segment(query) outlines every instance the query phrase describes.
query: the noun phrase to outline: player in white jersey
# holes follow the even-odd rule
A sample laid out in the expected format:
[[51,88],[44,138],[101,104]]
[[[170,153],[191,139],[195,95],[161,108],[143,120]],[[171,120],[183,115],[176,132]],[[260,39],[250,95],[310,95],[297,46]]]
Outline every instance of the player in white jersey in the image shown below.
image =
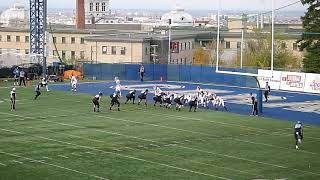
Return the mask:
[[222,97],[218,96],[216,96],[216,110],[218,110],[218,107],[222,106],[226,111],[228,111],[227,106],[226,108],[225,103]]
[[210,103],[212,103],[213,107],[215,104],[215,95],[214,94],[209,92],[210,91],[206,91],[205,98],[205,106],[208,110],[209,108]]
[[72,75],[71,80],[71,91],[73,92],[77,92],[77,80],[76,76]]
[[116,85],[120,85],[120,81],[119,77],[115,77],[114,80],[116,84]]
[[158,86],[154,87],[155,91],[155,96],[153,97],[154,103],[154,105],[155,107],[158,102],[160,103],[160,107],[162,106],[163,102],[163,96],[165,96],[165,92],[164,94],[163,91],[159,88],[161,87],[156,87]]
[[199,94],[204,94],[204,90],[199,86],[198,85],[196,89],[198,97],[201,95]]
[[10,109],[12,110],[10,111],[15,111],[16,109],[16,88],[13,88],[10,93],[11,105]]
[[47,91],[48,92],[49,92],[48,83],[48,78],[47,77],[43,77],[41,83],[41,87],[45,87]]

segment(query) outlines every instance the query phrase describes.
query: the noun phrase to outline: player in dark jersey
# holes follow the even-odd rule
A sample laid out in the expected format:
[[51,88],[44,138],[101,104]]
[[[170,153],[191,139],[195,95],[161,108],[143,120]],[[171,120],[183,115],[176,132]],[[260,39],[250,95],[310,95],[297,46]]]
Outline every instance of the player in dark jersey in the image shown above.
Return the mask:
[[112,96],[110,106],[110,110],[112,110],[112,108],[116,103],[118,106],[118,111],[120,111],[120,101],[119,103],[120,96],[120,92],[119,91],[117,92]]
[[98,93],[100,94],[95,95],[95,96],[92,100],[92,101],[94,105],[94,112],[99,112],[100,104],[101,99],[103,94],[100,92]]
[[252,115],[254,116],[258,116],[258,102],[256,98],[253,103],[253,108]]
[[144,90],[146,91],[142,91],[140,95],[138,96],[139,100],[138,104],[139,106],[142,101],[143,99],[145,101],[145,105],[147,105],[147,99],[148,89]]
[[174,94],[172,93],[173,94],[168,93],[165,97],[164,95],[164,101],[163,101],[165,105],[165,108],[171,108],[172,102],[174,98]]
[[154,106],[156,106],[156,105],[159,101],[160,107],[161,107],[163,103],[163,97],[167,95],[163,92],[159,93],[161,94],[156,94],[153,98],[154,102]]
[[189,106],[190,106],[189,112],[191,112],[192,108],[194,108],[194,112],[196,112],[198,100],[198,98],[199,97],[195,96],[194,97],[193,96],[189,102]]
[[265,102],[268,102],[268,98],[271,91],[271,89],[267,81],[266,84],[266,85],[264,93],[265,98]]
[[295,148],[298,149],[299,149],[298,144],[301,143],[302,143],[303,135],[303,126],[301,122],[299,121],[295,124],[294,129],[294,134],[296,142],[296,144]]
[[177,110],[181,111],[181,107],[183,106],[184,99],[184,95],[180,96],[178,96],[174,98],[174,102],[176,103],[176,110]]
[[36,94],[34,100],[36,100],[41,94],[40,87],[41,89],[41,83],[39,84],[35,87],[35,92]]
[[16,88],[13,88],[10,93],[11,105],[11,111],[15,111],[16,109]]
[[132,100],[133,102],[133,104],[135,104],[134,100],[135,102],[135,96],[136,90],[132,90],[134,91],[130,91],[126,96],[127,100],[126,100],[125,104],[127,104],[127,102]]

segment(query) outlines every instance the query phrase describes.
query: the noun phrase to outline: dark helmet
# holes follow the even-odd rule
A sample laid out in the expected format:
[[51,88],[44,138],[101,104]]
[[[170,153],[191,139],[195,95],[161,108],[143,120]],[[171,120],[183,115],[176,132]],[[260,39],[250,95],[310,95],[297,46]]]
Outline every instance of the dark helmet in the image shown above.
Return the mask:
[[99,96],[103,96],[103,93],[101,92],[99,92]]
[[136,93],[136,90],[134,88],[133,92]]

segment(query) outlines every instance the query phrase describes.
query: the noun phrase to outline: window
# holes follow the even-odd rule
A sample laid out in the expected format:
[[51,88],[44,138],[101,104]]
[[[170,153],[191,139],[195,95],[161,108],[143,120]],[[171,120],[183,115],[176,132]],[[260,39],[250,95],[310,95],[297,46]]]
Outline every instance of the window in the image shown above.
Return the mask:
[[85,52],[84,51],[80,51],[80,58],[83,59],[85,58]]
[[230,42],[228,41],[226,41],[226,49],[230,49]]
[[53,43],[58,43],[56,41],[56,37],[53,37]]
[[53,56],[58,56],[58,54],[56,50],[53,50]]
[[181,61],[180,64],[183,64],[183,59],[181,57]]
[[293,50],[297,51],[298,50],[298,46],[297,43],[293,43]]
[[62,51],[61,55],[62,53],[62,59],[65,59],[66,57],[66,51]]
[[183,49],[183,45],[184,44],[180,43],[180,48],[182,52]]
[[121,47],[121,55],[126,55],[126,47]]
[[75,51],[71,51],[71,59],[75,59]]
[[105,2],[102,2],[102,10],[103,12],[106,11],[106,6]]
[[64,37],[62,37],[62,44],[65,44],[66,42],[66,38]]
[[148,53],[148,47],[146,47],[145,50],[145,54],[147,57]]
[[0,54],[2,54],[2,49],[0,47]]
[[102,54],[106,55],[107,53],[107,46],[102,46]]
[[25,36],[25,42],[28,43],[29,41],[29,36]]
[[184,44],[185,48],[183,49],[187,50],[187,43],[185,42]]
[[79,39],[82,41],[79,43],[84,44],[84,38]]
[[116,55],[116,46],[112,46],[112,55]]
[[188,42],[189,51],[191,48],[191,42]]
[[11,36],[9,35],[7,35],[7,42],[11,42]]
[[25,54],[29,54],[29,49],[25,49]]
[[91,11],[92,13],[93,9],[93,3],[90,3],[89,7],[89,11]]
[[187,61],[187,58],[185,56],[184,63],[185,65]]
[[237,49],[241,49],[241,42],[237,42]]
[[281,49],[286,49],[286,45],[287,46],[285,42],[281,42]]
[[20,42],[20,36],[16,36],[16,42]]
[[100,3],[97,2],[96,5],[96,11],[99,11],[100,7],[99,9]]
[[75,37],[71,37],[71,44],[75,44]]
[[20,54],[18,53],[20,53],[20,49],[16,49],[16,53]]

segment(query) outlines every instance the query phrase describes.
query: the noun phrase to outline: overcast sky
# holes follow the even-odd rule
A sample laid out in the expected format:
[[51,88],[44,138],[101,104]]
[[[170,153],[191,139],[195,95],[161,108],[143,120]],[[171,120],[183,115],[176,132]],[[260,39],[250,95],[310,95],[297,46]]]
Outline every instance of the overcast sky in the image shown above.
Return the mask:
[[[217,9],[217,0],[157,0],[111,0],[111,9],[172,9],[178,5],[179,7],[183,7],[188,10],[194,9],[198,9],[213,10]],[[271,8],[271,0],[221,0],[222,3],[221,8],[224,10],[265,10]],[[58,8],[75,9],[75,0],[48,0],[48,8]],[[280,7],[298,1],[296,0],[275,0],[275,7]],[[17,0],[0,0],[0,6],[5,7],[9,6],[13,3],[17,1]],[[299,3],[286,9],[287,10],[304,10],[303,6]],[[29,0],[18,0],[28,5]]]

